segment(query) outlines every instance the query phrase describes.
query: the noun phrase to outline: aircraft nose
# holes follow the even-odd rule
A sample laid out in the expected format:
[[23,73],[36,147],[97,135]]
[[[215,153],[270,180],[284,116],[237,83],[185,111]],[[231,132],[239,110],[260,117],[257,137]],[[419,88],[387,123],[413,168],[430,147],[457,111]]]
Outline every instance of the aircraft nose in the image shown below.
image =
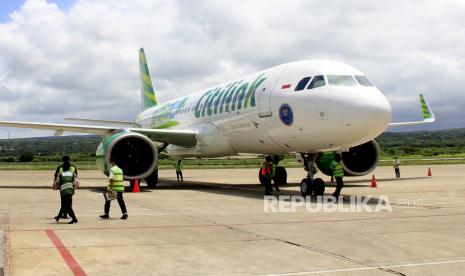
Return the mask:
[[342,120],[346,128],[351,130],[354,135],[360,135],[365,137],[359,137],[362,139],[366,139],[366,137],[376,137],[384,131],[390,122],[392,109],[385,96],[377,89],[374,88],[367,91],[356,92],[353,98],[348,99],[347,110],[342,113]]

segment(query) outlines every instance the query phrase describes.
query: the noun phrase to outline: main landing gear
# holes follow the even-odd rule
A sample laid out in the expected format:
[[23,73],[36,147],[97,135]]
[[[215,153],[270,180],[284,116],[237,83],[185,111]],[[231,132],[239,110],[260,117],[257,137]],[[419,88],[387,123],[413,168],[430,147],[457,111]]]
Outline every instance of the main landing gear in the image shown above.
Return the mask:
[[303,196],[311,195],[313,194],[319,196],[323,195],[325,190],[325,185],[324,181],[320,178],[314,178],[314,175],[317,171],[315,164],[316,154],[301,154],[302,160],[303,158],[304,168],[307,172],[307,177],[301,180],[300,189]]
[[[158,182],[158,169],[156,169],[151,175],[146,178],[145,179],[146,182],[148,187],[150,188],[154,188],[157,186]],[[132,191],[134,188],[135,184],[135,180],[130,180],[130,190]],[[140,184],[140,179],[139,182],[139,187],[141,183]]]

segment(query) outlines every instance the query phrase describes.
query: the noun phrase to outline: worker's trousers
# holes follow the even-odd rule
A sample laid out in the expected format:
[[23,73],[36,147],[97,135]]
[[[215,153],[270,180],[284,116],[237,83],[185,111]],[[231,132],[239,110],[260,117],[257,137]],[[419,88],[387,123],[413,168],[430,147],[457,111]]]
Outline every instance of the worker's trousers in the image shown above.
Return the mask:
[[[127,214],[127,211],[123,197],[123,193],[121,192],[117,192],[117,200],[120,207],[121,211],[123,214]],[[111,200],[107,200],[109,201],[105,201],[104,212],[107,216],[108,215],[110,210]]]
[[180,180],[183,181],[183,178],[182,171],[176,171],[177,179],[178,183]]
[[336,182],[337,184],[335,192],[334,191],[333,196],[338,197],[339,197],[340,194],[343,187],[344,187],[343,178],[341,177],[335,177]]
[[75,214],[72,208],[72,195],[63,195],[61,198],[61,207],[60,211],[58,215],[58,218],[60,218],[65,214],[69,214],[72,219],[75,220],[76,220]]
[[272,193],[271,194],[272,189],[271,184],[271,178],[267,177],[264,177],[263,180],[265,188],[265,195],[271,195]]
[[395,168],[395,173],[397,178],[401,177],[400,176],[400,169],[399,168]]

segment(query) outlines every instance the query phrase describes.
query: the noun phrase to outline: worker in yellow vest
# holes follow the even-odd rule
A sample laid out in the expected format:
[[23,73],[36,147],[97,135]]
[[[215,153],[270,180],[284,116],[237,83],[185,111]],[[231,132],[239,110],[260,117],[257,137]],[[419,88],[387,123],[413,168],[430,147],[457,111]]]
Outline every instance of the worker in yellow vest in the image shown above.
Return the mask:
[[182,161],[180,160],[178,160],[177,163],[173,164],[174,168],[175,167],[177,179],[178,183],[181,179],[181,182],[183,182],[183,178],[182,169],[183,168]]
[[398,157],[395,157],[394,161],[393,162],[393,166],[395,170],[395,173],[397,178],[400,178],[400,161]]
[[[111,167],[109,171],[109,184],[107,187],[107,192],[115,194],[123,215],[120,219],[126,220],[128,217],[127,211],[123,197],[124,189],[123,173],[122,169],[117,166],[115,158],[110,158],[109,163]],[[99,216],[103,219],[109,219],[109,213],[110,209],[111,199],[105,197],[104,215]]]
[[331,171],[332,169],[332,174],[337,184],[335,192],[333,194],[334,197],[338,198],[342,189],[344,186],[343,180],[344,174],[344,172],[341,161],[341,156],[340,154],[336,154],[334,158],[336,159],[330,164]]

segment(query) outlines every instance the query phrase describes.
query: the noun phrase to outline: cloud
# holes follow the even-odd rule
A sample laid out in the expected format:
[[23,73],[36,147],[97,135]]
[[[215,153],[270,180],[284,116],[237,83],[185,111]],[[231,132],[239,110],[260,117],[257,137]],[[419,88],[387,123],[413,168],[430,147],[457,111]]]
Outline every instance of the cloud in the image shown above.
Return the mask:
[[0,25],[0,117],[6,119],[59,122],[63,117],[74,116],[131,120],[140,108],[137,49],[145,47],[150,69],[159,98],[163,101],[191,93],[210,86],[288,61],[310,58],[332,58],[348,63],[365,72],[387,96],[393,106],[395,121],[418,119],[420,112],[416,96],[419,91],[426,94],[438,117],[438,123],[428,127],[434,128],[465,127],[465,95],[462,91],[465,68],[465,34],[463,12],[465,5],[460,1],[323,1],[169,1],[101,1],[79,0],[62,11],[56,4],[41,0],[25,1],[21,8],[11,14],[11,20]]

